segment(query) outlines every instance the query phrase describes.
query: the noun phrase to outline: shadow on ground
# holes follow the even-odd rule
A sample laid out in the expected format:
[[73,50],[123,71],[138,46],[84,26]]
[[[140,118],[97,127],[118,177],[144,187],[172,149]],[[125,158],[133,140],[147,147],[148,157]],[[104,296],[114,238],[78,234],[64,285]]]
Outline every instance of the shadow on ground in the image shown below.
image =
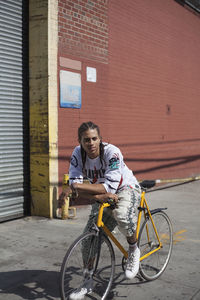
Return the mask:
[[50,299],[48,300],[56,299],[60,299],[58,279],[59,279],[59,272],[54,271],[34,270],[18,270],[20,271],[0,272],[0,299],[2,294],[6,295],[4,294],[17,295],[23,299]]

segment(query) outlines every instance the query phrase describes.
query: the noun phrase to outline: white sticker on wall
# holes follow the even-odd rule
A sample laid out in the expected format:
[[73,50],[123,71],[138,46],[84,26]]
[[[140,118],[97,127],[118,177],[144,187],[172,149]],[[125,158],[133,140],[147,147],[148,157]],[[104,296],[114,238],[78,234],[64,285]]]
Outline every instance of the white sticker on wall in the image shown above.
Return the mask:
[[88,66],[86,70],[87,76],[87,81],[92,82],[96,82],[97,78],[96,72],[96,68],[89,67]]

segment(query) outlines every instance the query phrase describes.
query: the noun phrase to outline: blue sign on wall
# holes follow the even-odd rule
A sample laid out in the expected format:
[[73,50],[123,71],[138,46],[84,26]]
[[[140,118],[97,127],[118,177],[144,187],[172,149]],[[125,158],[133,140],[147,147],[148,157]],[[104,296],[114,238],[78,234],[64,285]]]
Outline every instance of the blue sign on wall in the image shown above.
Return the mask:
[[81,108],[81,74],[73,72],[62,70],[60,72],[60,106],[63,107],[77,108]]

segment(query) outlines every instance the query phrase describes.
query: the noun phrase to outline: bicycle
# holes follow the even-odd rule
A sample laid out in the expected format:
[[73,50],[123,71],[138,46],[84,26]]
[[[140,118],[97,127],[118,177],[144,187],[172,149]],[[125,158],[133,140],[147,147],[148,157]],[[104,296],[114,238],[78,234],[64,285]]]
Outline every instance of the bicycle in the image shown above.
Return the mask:
[[[84,233],[74,241],[68,250],[63,260],[60,273],[60,285],[61,299],[66,300],[73,291],[80,287],[82,281],[87,280],[91,285],[92,297],[89,299],[106,299],[110,290],[114,279],[115,265],[115,253],[110,239],[123,254],[122,263],[122,269],[125,270],[128,253],[110,230],[106,227],[102,221],[103,213],[104,208],[109,207],[114,208],[112,203],[107,202],[99,205],[99,209],[97,223],[93,226],[92,231]],[[171,256],[173,238],[171,221],[165,212],[166,208],[157,208],[150,211],[145,196],[146,190],[153,187],[157,182],[146,180],[140,183],[142,190],[141,199],[139,207],[137,227],[137,232],[138,246],[141,252],[139,273],[143,279],[148,281],[157,279],[163,273],[166,268]],[[84,253],[86,247],[90,250]],[[141,226],[142,216],[143,214],[143,222]]]

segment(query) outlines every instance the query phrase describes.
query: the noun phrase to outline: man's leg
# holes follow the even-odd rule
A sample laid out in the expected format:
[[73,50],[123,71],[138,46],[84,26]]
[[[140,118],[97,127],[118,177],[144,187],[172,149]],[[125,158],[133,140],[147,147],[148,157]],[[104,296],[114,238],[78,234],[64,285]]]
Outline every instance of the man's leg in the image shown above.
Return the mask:
[[140,187],[132,189],[128,187],[118,194],[119,199],[118,204],[118,208],[113,211],[114,216],[117,221],[120,231],[126,236],[128,244],[129,244],[128,255],[125,274],[128,279],[132,279],[137,275],[139,268],[140,251],[137,246],[136,229],[137,225],[138,206],[140,202],[141,192]]

